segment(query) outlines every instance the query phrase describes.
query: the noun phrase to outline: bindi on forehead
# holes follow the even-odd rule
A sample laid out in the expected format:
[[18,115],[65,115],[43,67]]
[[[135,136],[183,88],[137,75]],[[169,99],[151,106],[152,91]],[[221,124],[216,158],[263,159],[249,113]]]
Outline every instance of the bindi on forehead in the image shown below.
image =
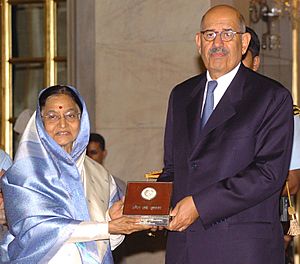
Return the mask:
[[79,108],[74,100],[69,96],[62,94],[58,94],[60,95],[54,95],[49,97],[46,101],[44,109],[46,111],[55,111],[59,112],[64,111],[68,111],[72,110],[79,111]]

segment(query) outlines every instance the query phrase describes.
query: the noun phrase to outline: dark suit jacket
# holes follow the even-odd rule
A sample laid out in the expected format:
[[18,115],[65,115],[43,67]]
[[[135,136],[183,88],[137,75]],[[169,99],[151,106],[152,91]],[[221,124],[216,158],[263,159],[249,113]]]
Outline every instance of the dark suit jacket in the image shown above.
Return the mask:
[[206,73],[192,78],[176,86],[171,93],[168,111],[165,135],[165,168],[158,181],[174,181],[174,189],[172,202],[173,206],[184,197],[191,195],[201,217],[184,232],[169,232],[166,257],[166,263],[199,264],[284,264],[283,236],[279,219],[279,198],[281,189],[288,173],[291,151],[293,128],[293,112],[291,94],[279,83],[246,68],[241,64],[238,72],[212,114],[205,127],[200,131],[200,115],[206,81]]

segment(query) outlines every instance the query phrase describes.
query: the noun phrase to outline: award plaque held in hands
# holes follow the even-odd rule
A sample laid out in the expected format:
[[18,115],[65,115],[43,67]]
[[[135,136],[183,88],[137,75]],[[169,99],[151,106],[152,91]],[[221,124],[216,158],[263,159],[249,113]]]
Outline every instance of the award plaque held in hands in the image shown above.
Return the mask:
[[166,226],[169,224],[170,216],[169,217],[170,210],[170,206],[172,190],[172,182],[128,182],[125,197],[123,214],[130,216],[137,216],[141,217],[141,224],[156,226]]

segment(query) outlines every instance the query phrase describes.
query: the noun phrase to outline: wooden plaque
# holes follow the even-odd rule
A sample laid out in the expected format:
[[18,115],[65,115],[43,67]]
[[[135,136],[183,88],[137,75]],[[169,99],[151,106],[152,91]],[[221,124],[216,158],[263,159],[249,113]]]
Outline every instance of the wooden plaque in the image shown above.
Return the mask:
[[157,225],[164,226],[168,225],[169,221],[170,204],[171,200],[172,190],[172,182],[128,182],[126,191],[123,214],[126,215],[136,216],[140,216],[142,220],[141,223],[151,225]]

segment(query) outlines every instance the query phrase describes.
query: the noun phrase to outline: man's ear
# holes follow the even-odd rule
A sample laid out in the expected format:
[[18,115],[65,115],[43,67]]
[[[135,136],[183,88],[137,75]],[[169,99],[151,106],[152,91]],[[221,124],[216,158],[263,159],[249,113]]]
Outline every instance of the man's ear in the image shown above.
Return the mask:
[[107,150],[104,150],[103,153],[103,157],[106,158],[107,154]]
[[252,69],[255,71],[257,71],[260,65],[260,57],[259,56],[255,56],[253,59],[253,64]]
[[247,51],[251,38],[251,34],[247,32],[243,34],[242,35],[242,54],[244,55]]
[[198,32],[195,37],[195,40],[197,48],[199,52],[200,55],[201,53],[201,34],[202,33]]

